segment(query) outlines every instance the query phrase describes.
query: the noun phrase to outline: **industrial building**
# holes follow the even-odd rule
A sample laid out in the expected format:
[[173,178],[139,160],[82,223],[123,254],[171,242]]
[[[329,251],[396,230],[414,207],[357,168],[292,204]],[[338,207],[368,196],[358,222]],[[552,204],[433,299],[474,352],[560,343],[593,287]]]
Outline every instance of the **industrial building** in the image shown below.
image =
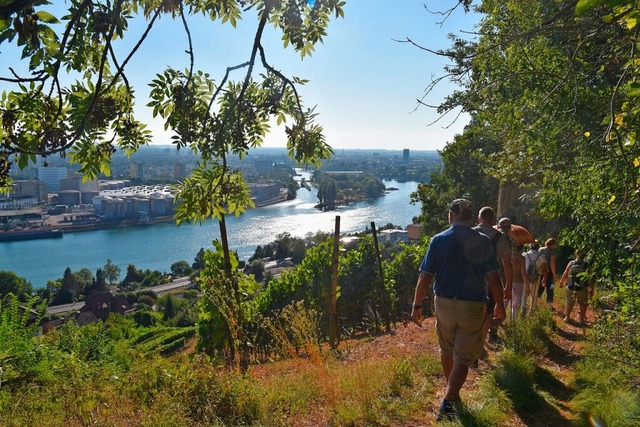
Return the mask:
[[57,193],[60,189],[60,180],[66,179],[68,173],[66,167],[47,167],[40,166],[38,169],[38,179],[43,182],[47,184],[48,192]]
[[35,197],[39,203],[46,203],[48,200],[48,191],[47,184],[43,182],[36,180],[16,180],[13,185],[11,193],[12,196],[28,196]]
[[176,191],[173,187],[166,185],[155,185],[153,186],[141,186],[125,187],[101,191],[97,197],[93,197],[92,201],[95,211],[106,219],[116,219],[139,218],[142,216],[154,216],[173,215],[174,209]]

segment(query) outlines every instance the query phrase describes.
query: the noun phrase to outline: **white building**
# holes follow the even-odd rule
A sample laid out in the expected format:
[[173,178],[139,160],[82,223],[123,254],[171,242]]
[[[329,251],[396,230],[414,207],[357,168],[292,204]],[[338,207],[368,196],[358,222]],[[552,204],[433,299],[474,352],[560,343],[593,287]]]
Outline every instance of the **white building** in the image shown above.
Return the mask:
[[31,196],[15,196],[17,197],[5,198],[0,198],[0,210],[18,210],[33,207],[38,205],[38,198]]
[[399,241],[406,242],[409,240],[408,236],[408,232],[404,230],[390,229],[386,229],[388,230],[383,230],[379,232],[378,236],[378,240],[382,242],[388,242],[395,243]]

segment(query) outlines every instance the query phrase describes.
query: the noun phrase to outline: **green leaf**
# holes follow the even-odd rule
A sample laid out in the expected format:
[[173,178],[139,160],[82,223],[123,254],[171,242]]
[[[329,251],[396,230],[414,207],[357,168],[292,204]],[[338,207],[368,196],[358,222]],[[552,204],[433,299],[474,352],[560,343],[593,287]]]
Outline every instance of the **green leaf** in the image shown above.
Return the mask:
[[40,21],[48,23],[57,23],[59,22],[57,18],[53,15],[45,11],[39,11],[35,13],[38,17]]
[[575,8],[576,15],[580,15],[588,12],[594,8],[599,6],[603,4],[605,0],[579,0],[577,4],[576,5],[576,10]]
[[10,22],[9,20],[4,18],[5,17],[1,17],[0,20],[0,32],[5,30],[10,27]]

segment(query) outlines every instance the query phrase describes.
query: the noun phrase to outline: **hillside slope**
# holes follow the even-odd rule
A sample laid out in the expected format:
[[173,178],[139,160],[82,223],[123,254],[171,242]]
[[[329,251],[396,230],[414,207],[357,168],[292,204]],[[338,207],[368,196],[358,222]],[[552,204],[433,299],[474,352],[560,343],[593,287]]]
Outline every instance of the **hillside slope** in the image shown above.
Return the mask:
[[[249,373],[257,382],[267,388],[272,387],[274,381],[287,382],[287,377],[300,378],[301,372],[306,372],[306,378],[311,378],[309,387],[335,389],[333,394],[346,401],[340,402],[324,397],[316,398],[314,408],[301,416],[296,409],[290,417],[278,420],[278,424],[294,426],[348,425],[428,426],[436,424],[435,413],[444,393],[445,382],[439,363],[439,350],[435,333],[435,319],[426,318],[422,328],[413,324],[399,325],[392,333],[359,340],[347,340],[341,344],[336,363],[332,364],[317,360],[299,358],[251,367]],[[504,349],[504,341],[488,345],[489,353],[487,358],[481,360],[476,368],[471,369],[461,397],[470,411],[458,425],[544,426],[570,426],[576,418],[570,402],[575,392],[573,382],[573,365],[580,357],[586,330],[563,322],[555,306],[552,331],[544,341],[546,350],[534,355],[535,366],[528,403],[498,408],[494,419],[485,424],[477,413],[487,406],[489,415],[497,410],[487,403],[487,387],[497,389],[493,379],[498,368],[497,360]],[[373,411],[368,424],[366,414],[358,416],[362,409],[354,409],[353,419],[341,416],[342,406],[361,405],[360,397],[354,397],[335,384],[344,382],[343,376],[361,376],[368,371],[371,377],[362,379],[361,389],[365,389],[379,376],[378,369],[396,370],[399,363],[406,363],[410,368],[408,389],[414,388],[417,395],[408,394],[401,397],[407,402],[407,411],[392,409],[387,417],[379,412],[386,409],[377,403],[380,398],[368,397]],[[504,327],[499,335],[504,338]]]

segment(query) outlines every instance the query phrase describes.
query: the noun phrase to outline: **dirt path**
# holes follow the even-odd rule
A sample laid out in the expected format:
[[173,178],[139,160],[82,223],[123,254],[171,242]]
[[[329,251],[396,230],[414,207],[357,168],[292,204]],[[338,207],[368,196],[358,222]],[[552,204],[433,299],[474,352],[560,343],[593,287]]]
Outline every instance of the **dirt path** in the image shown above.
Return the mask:
[[[574,394],[573,383],[573,369],[575,362],[579,359],[585,337],[585,330],[574,324],[567,324],[562,321],[560,302],[554,309],[555,331],[547,337],[547,352],[535,356],[536,364],[533,402],[529,409],[516,410],[506,423],[500,425],[522,427],[572,426],[574,417],[570,402]],[[389,334],[344,342],[340,346],[340,363],[354,364],[375,359],[411,358],[427,353],[439,358],[439,349],[435,332],[435,318],[425,318],[421,328],[411,323],[404,325],[400,324]],[[481,376],[490,375],[495,366],[495,357],[505,346],[499,342],[488,346],[489,353],[487,358],[482,360],[476,368],[470,369],[468,377],[461,394],[464,402],[472,404],[474,401],[474,393],[480,393]],[[445,383],[444,376],[440,374],[435,377],[435,396],[425,397],[425,407],[408,420],[393,425],[399,427],[437,425],[435,414],[444,393]],[[282,375],[283,364],[275,372],[268,364],[252,369],[252,375],[259,377]],[[309,415],[308,420],[315,420],[320,425],[326,425],[326,415],[330,408],[318,408],[318,413]],[[312,425],[298,420],[291,425]],[[297,362],[292,362],[292,369],[296,369]],[[457,425],[476,425],[463,423]],[[590,312],[588,318],[593,319]]]
[[[536,367],[534,389],[539,397],[534,404],[535,409],[516,411],[515,417],[509,420],[508,426],[544,427],[553,426],[571,426],[574,418],[570,402],[574,393],[573,384],[573,367],[580,356],[585,338],[585,330],[574,323],[568,324],[562,321],[561,301],[554,308],[553,318],[556,325],[556,331],[547,337],[547,354],[536,355],[537,369]],[[427,352],[437,355],[439,350],[435,333],[435,318],[425,318],[422,329],[412,324],[401,326],[390,335],[383,335],[356,347],[350,353],[347,358],[355,361],[372,357],[409,356]],[[490,374],[496,354],[504,348],[500,343],[495,345],[488,345],[489,354],[486,360],[481,360],[477,368],[470,369],[468,377],[462,392],[463,400],[478,390],[480,376]],[[426,410],[422,416],[400,426],[428,426],[436,424],[435,415],[444,392],[445,384],[444,376],[440,376],[438,380],[436,398],[429,402]],[[591,312],[587,318],[593,319]]]

